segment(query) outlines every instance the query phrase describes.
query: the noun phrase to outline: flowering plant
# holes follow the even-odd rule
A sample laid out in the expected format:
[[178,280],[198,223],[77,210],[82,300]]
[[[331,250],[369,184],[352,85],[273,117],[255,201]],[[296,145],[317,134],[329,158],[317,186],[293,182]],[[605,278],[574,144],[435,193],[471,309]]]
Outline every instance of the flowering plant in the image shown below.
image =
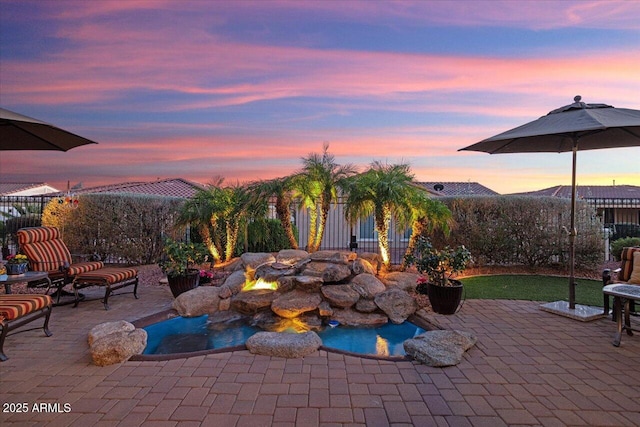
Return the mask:
[[[452,286],[451,277],[465,270],[468,264],[472,260],[470,251],[463,246],[460,246],[454,249],[447,247],[442,250],[438,250],[434,248],[428,238],[420,236],[417,241],[414,252],[405,256],[406,263],[415,265],[419,273],[424,274],[417,279],[418,285],[427,281],[439,286]],[[422,286],[426,287],[426,283]]]
[[6,257],[6,260],[8,264],[21,264],[28,263],[28,259],[26,255],[21,254],[18,254],[14,255],[10,255]]

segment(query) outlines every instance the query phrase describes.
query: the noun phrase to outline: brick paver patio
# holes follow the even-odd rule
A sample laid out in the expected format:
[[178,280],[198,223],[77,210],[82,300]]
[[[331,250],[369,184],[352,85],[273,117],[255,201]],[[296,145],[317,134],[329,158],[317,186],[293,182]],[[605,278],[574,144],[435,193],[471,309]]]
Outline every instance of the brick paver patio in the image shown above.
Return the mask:
[[[54,308],[51,325],[53,336],[46,339],[41,330],[27,332],[8,338],[5,348],[9,360],[0,364],[0,425],[77,426],[333,426],[346,425],[389,426],[440,426],[569,425],[640,426],[640,333],[633,337],[623,336],[620,348],[611,346],[615,324],[608,319],[582,323],[538,310],[539,303],[519,301],[470,300],[458,315],[433,317],[442,327],[469,330],[478,335],[478,345],[469,351],[459,366],[441,369],[410,363],[373,360],[320,351],[303,359],[285,359],[255,356],[246,351],[167,361],[131,361],[108,367],[93,367],[86,342],[89,329],[100,322],[124,319],[132,321],[168,308],[172,299],[167,288],[141,288],[139,301],[129,295],[112,298],[110,311],[105,311],[99,301],[83,302],[77,309],[67,306]],[[43,406],[44,412],[36,412],[42,403],[60,404]],[[25,413],[16,413],[17,408],[27,409]]]

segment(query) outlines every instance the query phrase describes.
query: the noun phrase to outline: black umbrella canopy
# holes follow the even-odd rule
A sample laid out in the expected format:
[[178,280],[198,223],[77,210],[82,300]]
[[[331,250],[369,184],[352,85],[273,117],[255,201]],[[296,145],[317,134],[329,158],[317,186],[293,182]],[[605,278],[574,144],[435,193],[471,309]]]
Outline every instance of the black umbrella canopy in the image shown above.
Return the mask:
[[578,150],[588,150],[640,146],[640,110],[617,108],[604,104],[587,104],[581,101],[581,96],[576,96],[572,104],[556,109],[536,120],[461,149],[458,151],[478,151],[492,154],[546,152],[573,152],[571,219],[569,235],[570,248],[569,309],[575,309],[575,240],[577,232],[575,228],[576,186],[576,155]]
[[16,113],[6,109],[0,108],[0,150],[46,150],[67,151],[73,148],[88,144],[96,144],[96,142],[72,133],[60,128],[42,121]]
[[492,154],[509,153],[544,152],[567,152],[573,150],[574,143],[578,143],[577,150],[585,150],[640,146],[640,110],[617,108],[604,104],[588,104],[581,102],[581,96],[576,96],[573,104],[551,111],[546,115],[536,120],[484,140],[459,150],[460,151],[480,151]]

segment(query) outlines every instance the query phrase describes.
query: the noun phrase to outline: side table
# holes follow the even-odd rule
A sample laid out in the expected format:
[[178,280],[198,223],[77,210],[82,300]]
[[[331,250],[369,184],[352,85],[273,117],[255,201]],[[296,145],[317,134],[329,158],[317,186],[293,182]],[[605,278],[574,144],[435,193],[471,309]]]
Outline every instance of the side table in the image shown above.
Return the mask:
[[[633,336],[633,331],[640,332],[640,330],[632,329],[630,322],[630,302],[634,300],[640,300],[640,286],[636,285],[613,284],[603,287],[603,294],[613,296],[614,300],[613,307],[613,315],[617,322],[617,331],[612,344],[617,347],[620,345],[622,331],[626,330],[628,336]],[[624,326],[623,323],[623,314],[624,316]]]
[[23,274],[17,275],[0,275],[0,284],[3,284],[5,288],[5,294],[11,294],[11,285],[15,283],[36,281],[37,280],[47,280],[49,284],[49,288],[47,290],[53,285],[49,277],[47,272],[28,271]]

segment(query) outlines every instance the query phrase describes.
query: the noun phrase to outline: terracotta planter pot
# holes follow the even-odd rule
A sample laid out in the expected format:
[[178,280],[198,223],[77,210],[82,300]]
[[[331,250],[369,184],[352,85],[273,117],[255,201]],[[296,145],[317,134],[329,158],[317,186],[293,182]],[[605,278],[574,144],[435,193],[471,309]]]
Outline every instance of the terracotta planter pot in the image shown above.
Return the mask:
[[191,269],[186,271],[186,275],[176,276],[167,276],[169,286],[174,297],[177,297],[181,294],[185,292],[193,289],[199,286],[199,270]]
[[428,293],[428,297],[434,312],[447,315],[454,314],[457,310],[461,301],[463,289],[463,284],[456,280],[449,280],[456,284],[453,286],[440,286],[430,283],[427,284]]

